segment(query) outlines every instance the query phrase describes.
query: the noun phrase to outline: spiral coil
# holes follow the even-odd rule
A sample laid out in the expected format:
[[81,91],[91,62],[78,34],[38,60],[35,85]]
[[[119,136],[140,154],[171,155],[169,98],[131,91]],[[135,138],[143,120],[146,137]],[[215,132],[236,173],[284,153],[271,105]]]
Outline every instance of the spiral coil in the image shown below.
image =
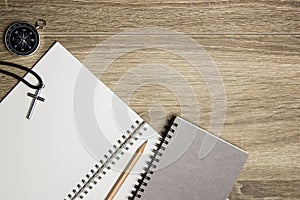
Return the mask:
[[145,187],[147,187],[149,180],[150,182],[151,177],[154,172],[153,170],[157,167],[157,163],[158,164],[160,159],[163,155],[163,151],[165,151],[166,147],[175,133],[175,130],[178,125],[177,123],[173,122],[168,132],[158,139],[155,146],[152,151],[152,153],[149,157],[151,161],[147,161],[146,166],[143,170],[145,171],[140,174],[140,176],[137,181],[136,185],[134,185],[133,189],[131,192],[130,196],[128,196],[128,200],[133,200],[136,198],[140,198],[142,197],[142,193],[145,191]]
[[116,161],[120,159],[120,156],[124,154],[124,150],[128,150],[129,149],[128,144],[129,146],[133,145],[132,141],[130,140],[136,140],[139,138],[135,137],[139,129],[143,126],[144,122],[142,122],[142,123],[137,120],[134,125],[131,126],[129,130],[126,131],[126,134],[122,135],[122,136],[117,142],[117,143],[112,146],[104,156],[105,157],[96,164],[94,166],[81,180],[79,184],[78,183],[67,196],[68,197],[63,200],[68,200],[83,199],[89,192],[89,191],[93,189],[101,178],[106,174],[109,169],[110,171],[112,164],[113,166],[116,162]]

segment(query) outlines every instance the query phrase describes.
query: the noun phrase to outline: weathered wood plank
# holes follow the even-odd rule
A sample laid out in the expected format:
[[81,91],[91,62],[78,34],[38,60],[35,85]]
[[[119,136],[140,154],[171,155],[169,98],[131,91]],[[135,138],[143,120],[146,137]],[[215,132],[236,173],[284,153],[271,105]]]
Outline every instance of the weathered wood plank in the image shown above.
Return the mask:
[[208,34],[213,33],[258,33],[262,34],[275,33],[300,33],[299,15],[300,11],[300,2],[296,0],[288,1],[279,1],[275,0],[263,1],[253,1],[245,0],[233,1],[229,0],[223,1],[216,1],[212,0],[204,1],[184,1],[180,0],[174,1],[133,1],[129,0],[123,1],[89,1],[81,0],[64,2],[66,1],[56,0],[51,1],[45,0],[38,1],[20,0],[8,0],[0,2],[0,17],[1,29],[3,29],[12,22],[19,20],[26,20],[33,23],[37,18],[45,18],[48,22],[47,28],[43,31],[52,35],[54,34],[74,32],[82,34],[89,32],[112,33],[123,31],[129,28],[152,27],[166,28],[185,33],[204,33]]
[[300,181],[238,181],[233,190],[231,194],[230,199],[237,200],[251,199],[252,200],[266,200],[270,199],[275,200],[283,200],[281,199],[290,200],[297,200],[300,198],[300,194],[298,190],[300,186]]

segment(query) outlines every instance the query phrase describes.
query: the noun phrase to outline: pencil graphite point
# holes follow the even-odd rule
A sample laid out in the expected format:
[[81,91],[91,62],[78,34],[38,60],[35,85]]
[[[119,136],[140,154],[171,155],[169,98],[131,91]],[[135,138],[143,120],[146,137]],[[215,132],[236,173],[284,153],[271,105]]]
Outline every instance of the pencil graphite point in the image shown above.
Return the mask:
[[147,140],[137,149],[136,153],[141,152],[142,154],[146,146],[148,141]]

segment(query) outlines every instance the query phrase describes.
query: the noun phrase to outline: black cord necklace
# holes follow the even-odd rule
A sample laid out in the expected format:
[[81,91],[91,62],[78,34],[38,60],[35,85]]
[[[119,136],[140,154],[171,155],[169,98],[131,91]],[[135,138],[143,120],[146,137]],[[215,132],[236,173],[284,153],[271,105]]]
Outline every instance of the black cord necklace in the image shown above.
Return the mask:
[[22,82],[29,87],[36,90],[35,94],[29,93],[27,93],[28,96],[33,98],[33,99],[29,108],[29,110],[26,116],[27,119],[30,119],[32,115],[34,108],[36,104],[37,100],[44,102],[45,100],[45,99],[39,96],[41,89],[45,86],[42,79],[37,73],[32,70],[20,65],[13,63],[2,61],[0,61],[0,65],[8,66],[23,70],[24,71],[31,74],[38,80],[38,84],[36,85],[34,85],[25,80],[24,78],[17,75],[11,72],[4,70],[0,69],[0,73],[10,76]]
[[10,76],[20,81],[21,81],[29,87],[33,89],[40,89],[44,87],[44,85],[42,79],[37,73],[30,69],[20,65],[13,63],[2,61],[0,61],[0,65],[3,65],[12,67],[20,69],[25,71],[33,75],[38,81],[39,82],[38,85],[33,85],[24,79],[24,78],[17,75],[11,72],[0,69],[0,73],[2,73],[6,75]]

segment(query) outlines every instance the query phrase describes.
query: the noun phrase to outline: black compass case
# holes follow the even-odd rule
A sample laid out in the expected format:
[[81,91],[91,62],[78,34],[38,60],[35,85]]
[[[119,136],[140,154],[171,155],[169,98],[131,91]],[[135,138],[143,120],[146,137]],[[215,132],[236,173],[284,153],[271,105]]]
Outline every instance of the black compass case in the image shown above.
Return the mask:
[[12,53],[19,56],[27,56],[32,54],[39,48],[40,42],[40,37],[38,32],[36,28],[32,25],[26,22],[18,22],[13,24],[7,29],[7,30],[5,34],[5,39],[4,37],[5,44],[8,50]]

